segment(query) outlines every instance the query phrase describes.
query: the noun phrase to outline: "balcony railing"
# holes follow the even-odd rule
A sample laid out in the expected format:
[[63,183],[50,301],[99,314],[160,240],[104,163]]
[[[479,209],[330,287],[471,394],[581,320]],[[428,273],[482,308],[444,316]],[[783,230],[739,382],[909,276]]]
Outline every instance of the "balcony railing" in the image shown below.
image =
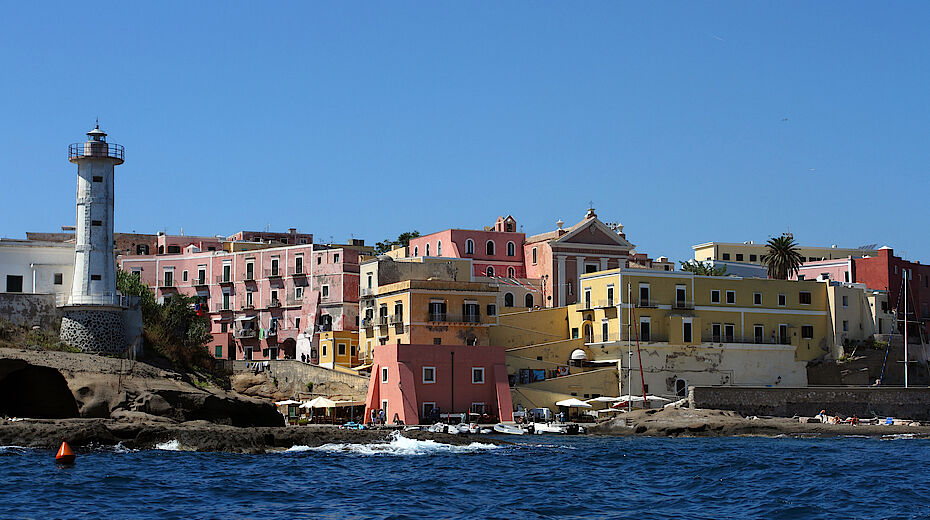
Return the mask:
[[360,296],[366,297],[368,296],[372,296],[375,294],[376,290],[375,288],[361,288],[360,291]]
[[289,275],[293,277],[304,276],[306,275],[304,266],[294,266],[296,267],[292,267],[289,271]]
[[192,281],[192,285],[195,286],[204,286],[208,285],[208,280],[205,274],[203,277],[195,277]]
[[595,334],[591,336],[586,337],[586,343],[604,343],[621,341],[623,339],[619,333],[613,332],[615,333],[608,333],[606,337],[602,334]]
[[113,143],[108,143],[104,141],[88,141],[86,142],[69,144],[69,160],[87,157],[108,157],[116,159],[122,162],[124,159],[124,146]]
[[790,345],[790,337],[757,337],[753,336],[745,337],[724,334],[718,335],[711,334],[702,336],[702,341],[706,343],[725,343],[748,344],[763,344]]
[[481,323],[481,319],[480,315],[466,314],[436,313],[429,313],[428,317],[428,321],[433,322],[456,323]]
[[378,326],[381,327],[386,327],[388,324],[388,316],[380,316],[378,319]]
[[401,314],[394,314],[396,315],[391,315],[389,318],[389,322],[390,324],[394,324],[403,323],[403,315]]
[[244,279],[246,281],[255,281],[255,278],[254,271],[252,272],[247,271],[245,274]]
[[694,301],[679,300],[675,300],[671,306],[675,309],[694,309]]
[[303,299],[301,298],[292,298],[288,297],[290,298],[286,298],[285,303],[286,306],[291,307],[299,306],[303,305]]
[[56,306],[81,305],[99,305],[129,307],[129,297],[124,295],[110,293],[94,295],[73,295],[64,293],[56,294]]
[[361,320],[361,324],[363,327],[370,328],[374,326],[374,322],[373,324],[374,319],[372,318],[364,318]]
[[159,285],[158,286],[162,288],[167,288],[174,287],[175,285],[173,278],[171,279],[164,279],[164,278],[158,281]]
[[254,310],[254,304],[252,303],[243,303],[241,306],[241,310]]
[[228,303],[217,303],[214,307],[214,312],[232,311],[231,305]]
[[235,331],[235,337],[241,339],[246,339],[253,338],[257,337],[257,330],[253,329],[243,329]]
[[596,305],[600,308],[607,308],[614,307],[616,303],[613,299],[601,299],[603,300],[598,300],[598,305]]
[[283,270],[279,268],[269,268],[264,270],[265,276],[267,278],[278,278],[283,276]]
[[643,308],[654,308],[658,306],[658,302],[654,300],[650,299],[645,299],[641,298],[635,303],[636,307]]
[[216,283],[219,284],[229,284],[233,283],[233,278],[231,274],[229,275],[217,275],[215,278]]
[[268,303],[267,308],[278,308],[282,306],[282,304],[280,300],[276,299],[270,299]]

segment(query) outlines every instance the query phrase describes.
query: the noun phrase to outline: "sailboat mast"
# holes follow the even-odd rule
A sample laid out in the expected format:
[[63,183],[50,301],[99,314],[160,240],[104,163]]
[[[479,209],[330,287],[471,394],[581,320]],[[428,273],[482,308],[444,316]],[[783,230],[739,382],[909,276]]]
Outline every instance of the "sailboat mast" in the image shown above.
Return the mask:
[[902,269],[902,273],[904,278],[904,334],[903,332],[904,340],[904,387],[908,389],[908,321],[907,298],[908,279],[909,271],[908,269]]
[[627,371],[627,383],[628,411],[632,411],[632,396],[631,392],[632,378],[632,345],[631,341],[632,335],[632,310],[631,289],[631,285],[628,281],[628,295],[627,299],[628,309],[628,348]]

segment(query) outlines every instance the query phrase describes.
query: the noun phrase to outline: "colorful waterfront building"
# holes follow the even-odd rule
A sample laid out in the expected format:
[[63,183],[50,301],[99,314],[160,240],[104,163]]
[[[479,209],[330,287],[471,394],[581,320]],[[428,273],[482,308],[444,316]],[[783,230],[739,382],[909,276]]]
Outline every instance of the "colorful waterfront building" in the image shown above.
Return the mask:
[[[904,320],[904,284],[907,283],[907,313],[910,324],[915,326],[908,332],[917,340],[927,341],[927,336],[930,331],[930,265],[905,260],[895,255],[892,248],[886,246],[881,248],[873,255],[858,257],[851,256],[844,258],[804,263],[794,278],[807,279],[827,279],[841,282],[860,283],[871,289],[887,292],[887,307],[892,312],[898,312],[898,320]],[[897,333],[903,332],[902,321],[894,328]],[[890,328],[884,328],[882,334],[891,332]]]
[[494,225],[481,230],[450,229],[411,239],[408,248],[408,254],[413,257],[429,256],[456,258],[468,258],[472,260],[473,275],[488,277],[526,278],[523,246],[525,239],[525,234],[516,230],[516,219],[509,215],[505,217],[498,217]]
[[345,368],[353,368],[359,366],[358,331],[342,330],[333,331],[319,331],[319,365],[328,368],[335,368],[337,365]]
[[[767,249],[765,243],[756,243],[751,240],[740,243],[708,242],[691,246],[694,252],[694,260],[703,262],[710,261],[719,261],[743,263],[762,265],[762,256],[766,254]],[[857,248],[841,248],[833,245],[829,247],[805,246],[798,246],[798,251],[802,258],[802,262],[840,259],[852,256],[857,257],[877,254],[874,245]]]

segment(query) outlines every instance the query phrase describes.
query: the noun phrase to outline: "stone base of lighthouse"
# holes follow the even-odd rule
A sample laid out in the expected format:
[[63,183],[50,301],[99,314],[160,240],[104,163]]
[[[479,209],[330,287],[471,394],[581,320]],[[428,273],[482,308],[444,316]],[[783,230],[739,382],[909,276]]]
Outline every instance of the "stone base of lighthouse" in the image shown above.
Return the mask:
[[91,306],[70,306],[62,308],[62,317],[60,331],[60,339],[71,347],[77,348],[86,353],[109,354],[122,354],[129,346],[126,338],[121,307]]

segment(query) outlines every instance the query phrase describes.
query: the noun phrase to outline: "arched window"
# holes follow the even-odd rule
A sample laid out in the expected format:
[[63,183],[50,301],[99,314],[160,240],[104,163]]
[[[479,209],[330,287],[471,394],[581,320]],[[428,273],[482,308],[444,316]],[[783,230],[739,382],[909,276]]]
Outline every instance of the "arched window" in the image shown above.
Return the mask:
[[418,248],[416,245],[414,248],[413,256],[416,257],[418,256]]
[[465,243],[465,254],[474,254],[474,241],[471,239],[467,239]]
[[486,244],[486,254],[490,256],[496,255],[495,254],[495,244],[493,241],[489,240]]
[[510,266],[512,267],[508,267],[508,277],[513,278],[515,277],[515,271],[514,267]]
[[494,269],[492,266],[488,266],[486,272],[487,276],[490,277],[494,277]]
[[437,250],[436,255],[438,256],[442,256],[442,245],[441,241],[437,241]]
[[514,298],[513,294],[508,292],[509,293],[505,293],[504,298],[504,307],[513,307],[514,305]]
[[425,256],[430,256],[430,244],[428,243],[426,243],[425,248]]
[[534,299],[532,294],[528,292],[525,296],[525,307],[530,308],[534,307]]
[[515,244],[512,242],[508,242],[507,245],[507,256],[511,257],[515,256]]
[[682,379],[675,379],[675,392],[676,396],[681,397],[687,397],[687,384],[686,380]]
[[590,324],[586,324],[584,327],[584,342],[587,343],[592,343],[593,341],[593,328]]

